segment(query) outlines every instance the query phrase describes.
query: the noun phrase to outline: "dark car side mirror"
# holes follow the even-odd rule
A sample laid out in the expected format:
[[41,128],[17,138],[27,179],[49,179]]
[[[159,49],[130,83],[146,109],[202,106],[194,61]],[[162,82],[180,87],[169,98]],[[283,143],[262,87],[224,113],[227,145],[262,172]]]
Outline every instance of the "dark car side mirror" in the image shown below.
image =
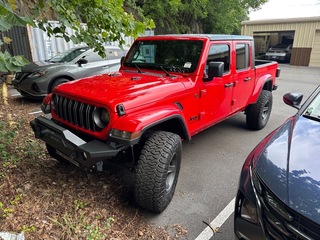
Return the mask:
[[76,63],[80,65],[81,66],[83,64],[87,64],[88,62],[89,61],[83,58],[82,58],[80,59],[76,62]]
[[284,95],[283,98],[284,103],[286,103],[288,105],[297,109],[300,109],[301,107],[301,105],[300,105],[303,98],[303,94],[299,93],[288,93]]
[[221,77],[223,76],[224,68],[224,62],[209,62],[208,67],[208,79],[205,80],[209,81],[211,80],[215,77]]

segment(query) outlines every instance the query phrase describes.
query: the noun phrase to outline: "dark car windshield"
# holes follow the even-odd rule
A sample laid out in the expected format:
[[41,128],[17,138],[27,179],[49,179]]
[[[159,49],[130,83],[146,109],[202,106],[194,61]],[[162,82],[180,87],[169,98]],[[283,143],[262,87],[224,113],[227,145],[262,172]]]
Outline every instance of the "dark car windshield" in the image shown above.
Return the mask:
[[77,49],[70,49],[59,54],[55,56],[48,60],[51,62],[56,63],[58,63],[69,62],[73,60],[83,53],[87,51],[90,48],[79,48]]
[[154,41],[140,41],[135,43],[132,48],[125,62],[124,61],[124,66],[137,68],[139,71],[143,71],[143,69],[154,69],[152,70],[160,69],[173,72],[179,72],[190,73],[194,71],[197,67],[202,49],[203,45],[203,41],[185,40],[156,40]]

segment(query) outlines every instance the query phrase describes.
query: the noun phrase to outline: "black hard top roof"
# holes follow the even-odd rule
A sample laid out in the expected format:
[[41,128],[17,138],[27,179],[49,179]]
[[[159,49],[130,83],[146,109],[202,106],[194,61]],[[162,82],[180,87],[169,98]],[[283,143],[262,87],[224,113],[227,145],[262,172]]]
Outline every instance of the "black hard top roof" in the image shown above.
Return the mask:
[[[148,36],[151,37],[151,38],[154,37],[156,38],[158,37],[162,38],[160,37],[186,38],[208,38],[212,41],[219,40],[246,40],[253,41],[253,37],[252,36],[236,35],[218,34],[165,34],[167,35],[162,35]],[[144,38],[143,36],[142,38]],[[147,36],[146,38],[148,38]]]

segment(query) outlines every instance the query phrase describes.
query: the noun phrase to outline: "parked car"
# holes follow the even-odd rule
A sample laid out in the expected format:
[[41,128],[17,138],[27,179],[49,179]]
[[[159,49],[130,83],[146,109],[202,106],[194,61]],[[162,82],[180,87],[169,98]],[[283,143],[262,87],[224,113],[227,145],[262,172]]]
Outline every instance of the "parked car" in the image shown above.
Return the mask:
[[187,141],[199,132],[240,112],[246,112],[246,121],[249,128],[259,130],[266,126],[272,109],[273,91],[277,89],[276,78],[281,74],[276,61],[256,61],[254,57],[254,44],[252,36],[226,35],[218,35],[182,34],[139,37],[133,44],[127,55],[123,60],[118,74],[96,76],[56,87],[53,93],[44,98],[41,108],[45,114],[50,114],[50,119],[40,116],[30,122],[36,138],[43,140],[50,155],[57,160],[68,161],[82,168],[102,170],[104,162],[109,161],[130,168],[134,174],[134,196],[138,205],[151,211],[163,212],[173,197],[180,170],[182,154],[182,140]]
[[266,52],[265,56],[267,60],[274,60],[284,62],[290,62],[291,56],[292,44],[278,44],[273,46]]
[[300,107],[303,94],[291,93],[284,95],[283,99],[285,103],[298,109],[298,113],[291,117],[259,143],[255,149],[251,152],[245,162],[240,176],[239,189],[236,198],[234,221],[236,239],[320,239],[320,133],[320,87],[318,87],[305,103]]
[[125,56],[126,51],[114,46],[106,46],[105,49],[106,57],[102,58],[99,54],[88,47],[78,47],[67,50],[55,56],[48,60],[44,61],[33,62],[22,68],[22,72],[17,72],[13,80],[13,85],[23,96],[33,98],[43,98],[57,86],[61,84],[69,81],[94,75],[102,74],[117,71],[120,66],[120,60],[122,56]]

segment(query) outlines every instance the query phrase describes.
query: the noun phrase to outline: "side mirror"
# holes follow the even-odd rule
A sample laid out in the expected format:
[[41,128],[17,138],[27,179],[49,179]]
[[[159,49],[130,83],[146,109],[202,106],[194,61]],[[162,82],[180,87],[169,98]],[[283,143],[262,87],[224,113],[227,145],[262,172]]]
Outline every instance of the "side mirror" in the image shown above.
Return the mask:
[[76,62],[76,63],[80,65],[81,66],[83,64],[87,64],[88,62],[89,61],[83,58],[82,58],[80,59]]
[[121,56],[120,64],[122,65],[125,59],[124,55],[122,58]]
[[223,76],[224,68],[224,62],[209,62],[208,67],[208,80],[212,80],[215,77],[221,77]]
[[303,98],[303,94],[299,93],[288,93],[284,95],[283,98],[284,103],[286,103],[288,105],[297,109],[300,109],[300,104]]

